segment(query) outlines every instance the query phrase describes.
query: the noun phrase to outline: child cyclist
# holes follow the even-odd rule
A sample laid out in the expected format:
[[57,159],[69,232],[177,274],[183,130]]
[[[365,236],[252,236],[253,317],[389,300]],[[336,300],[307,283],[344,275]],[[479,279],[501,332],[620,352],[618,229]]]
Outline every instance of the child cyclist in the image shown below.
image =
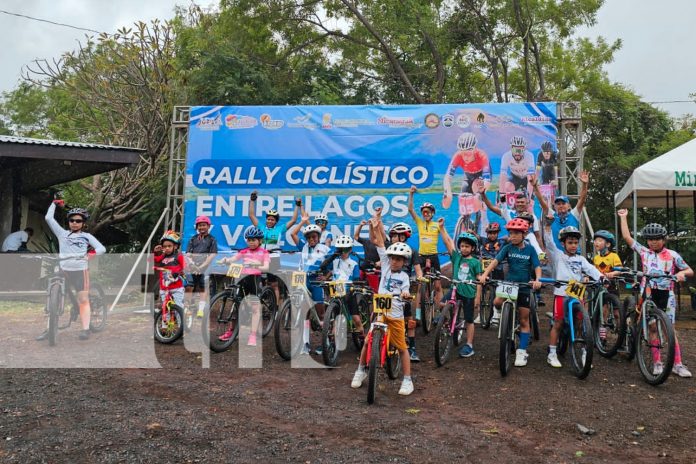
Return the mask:
[[[244,238],[248,247],[241,250],[235,255],[229,258],[224,258],[220,262],[226,264],[230,264],[241,260],[243,265],[242,273],[245,277],[240,281],[240,285],[244,294],[255,297],[251,300],[252,311],[251,330],[247,343],[248,346],[256,346],[256,338],[260,320],[261,308],[260,300],[256,297],[259,293],[259,276],[264,272],[269,271],[270,261],[270,253],[261,246],[264,236],[264,232],[260,229],[254,226],[249,226],[244,233]],[[228,341],[233,335],[235,331],[231,328],[218,338],[222,341]]]
[[[74,258],[60,261],[60,268],[66,277],[66,283],[76,292],[82,328],[79,337],[80,341],[88,339],[90,333],[89,329],[91,310],[89,300],[89,277],[88,264],[86,258],[90,246],[98,256],[107,252],[104,246],[92,235],[83,231],[86,222],[89,218],[89,212],[82,208],[74,208],[69,210],[67,215],[69,230],[63,229],[54,218],[56,205],[64,206],[63,200],[55,200],[49,207],[45,217],[46,222],[59,241],[59,258]],[[42,340],[48,338],[48,329],[35,339]]]
[[[403,269],[403,265],[411,256],[411,249],[407,244],[400,242],[393,243],[385,251],[383,236],[378,232],[375,236],[375,243],[382,262],[382,270],[379,287],[379,294],[390,294],[394,297],[391,309],[385,320],[388,325],[390,344],[399,351],[403,367],[404,377],[399,391],[399,395],[409,395],[415,390],[411,377],[411,370],[409,354],[404,337],[405,330],[404,313],[404,300],[409,298],[410,277]],[[351,388],[360,388],[367,375],[366,365],[367,353],[367,343],[362,348],[359,364],[351,383]],[[369,225],[373,228],[383,227],[380,219],[374,218]]]
[[[473,280],[478,279],[482,272],[481,262],[474,255],[478,246],[478,239],[473,233],[463,232],[458,235],[456,249],[454,243],[444,227],[444,219],[441,218],[438,222],[443,239],[451,258],[453,279],[462,280]],[[474,339],[474,309],[480,309],[481,287],[477,285],[465,284],[457,284],[456,296],[458,301],[462,302],[466,327],[467,342],[459,351],[459,357],[469,357],[474,355],[473,343]]]
[[[336,240],[334,244],[336,252],[325,259],[320,266],[322,273],[330,272],[330,278],[336,281],[355,281],[360,279],[360,269],[358,261],[350,258],[353,256],[359,259],[352,251],[353,243],[353,239],[347,235],[341,235]],[[363,334],[363,328],[358,309],[357,296],[354,291],[346,294],[345,301],[351,315],[357,333]]]
[[[553,265],[555,279],[567,281],[571,280],[582,281],[584,274],[598,281],[603,275],[581,255],[577,254],[581,236],[580,231],[571,225],[560,230],[558,239],[563,245],[563,249],[559,250],[556,246],[551,234],[551,222],[554,218],[550,216],[545,226],[544,238],[547,244],[548,255]],[[558,368],[562,367],[556,352],[560,331],[563,326],[565,317],[564,308],[569,300],[565,293],[567,285],[563,285],[554,289],[553,324],[550,335],[549,346],[549,353],[547,357],[547,363],[553,367]]]
[[[301,253],[301,266],[304,271],[308,273],[318,273],[321,264],[330,252],[330,248],[320,242],[321,231],[320,227],[314,224],[310,224],[309,215],[303,214],[302,221],[291,230],[291,237],[297,248]],[[308,275],[307,284],[307,288],[315,304],[319,318],[323,321],[323,316],[325,307],[322,287],[311,284],[311,280]],[[303,336],[304,345],[302,350],[302,354],[307,355],[312,352],[310,341],[310,322],[307,318],[304,323]],[[306,225],[303,232],[304,240],[299,239],[298,234],[301,228]],[[321,354],[322,350],[321,346],[315,350],[315,354]]]
[[195,220],[195,228],[198,233],[190,238],[186,250],[186,256],[188,263],[188,268],[191,273],[187,288],[189,304],[193,302],[193,293],[199,292],[199,297],[197,315],[198,318],[202,318],[204,314],[205,305],[208,298],[208,291],[206,283],[206,270],[217,254],[217,242],[214,236],[210,235],[211,220],[206,216],[198,216]]
[[[642,270],[646,275],[667,273],[674,274],[678,281],[682,282],[694,275],[693,271],[678,253],[665,247],[667,231],[662,225],[653,223],[645,226],[640,234],[647,240],[647,248],[632,238],[628,226],[626,209],[622,209],[617,212],[620,219],[622,237],[631,248],[640,255],[642,263]],[[676,308],[676,300],[674,292],[674,282],[670,279],[653,279],[649,281],[652,291],[652,299],[659,308],[665,310],[673,325],[674,324]],[[675,329],[675,355],[673,372],[679,376],[687,378],[693,376],[683,363],[680,346]],[[653,365],[654,376],[662,373],[663,366],[658,358]],[[641,282],[641,292],[645,289],[646,281]],[[655,353],[659,356],[659,352],[655,349]]]
[[160,239],[160,243],[153,248],[154,256],[154,264],[155,268],[159,268],[160,297],[160,301],[164,302],[167,290],[176,304],[182,308],[184,307],[185,282],[182,277],[185,267],[185,260],[183,254],[179,252],[181,238],[179,234],[172,230],[167,230]]
[[[530,283],[535,291],[541,288],[541,268],[537,253],[532,246],[524,240],[529,228],[528,222],[518,217],[506,223],[506,228],[509,234],[509,243],[503,247],[496,257],[483,272],[479,279],[484,285],[489,276],[493,272],[500,262],[507,260],[509,265],[507,280],[513,282]],[[529,309],[531,292],[529,288],[519,288],[517,303],[519,311],[520,321],[519,347],[516,352],[515,366],[519,367],[526,366],[528,361],[527,347],[529,343],[530,331]],[[493,303],[498,312],[504,299],[497,296]]]
[[[593,260],[594,265],[606,278],[611,279],[620,273],[612,270],[613,268],[622,266],[622,262],[619,256],[613,251],[616,242],[614,234],[605,230],[599,230],[594,233],[593,240],[593,245],[595,253]],[[615,284],[610,282],[607,287],[610,294],[606,296],[614,300],[615,308],[620,306],[618,289]],[[599,336],[601,341],[605,341],[607,334],[607,328],[603,324],[599,329]],[[603,308],[604,320],[608,318],[609,305],[605,303]],[[618,311],[614,317],[619,317]]]
[[327,229],[328,225],[328,216],[325,214],[317,214],[314,219],[314,223],[321,229],[321,233],[320,237],[319,242],[327,246],[327,247],[331,247],[333,237],[330,231]]

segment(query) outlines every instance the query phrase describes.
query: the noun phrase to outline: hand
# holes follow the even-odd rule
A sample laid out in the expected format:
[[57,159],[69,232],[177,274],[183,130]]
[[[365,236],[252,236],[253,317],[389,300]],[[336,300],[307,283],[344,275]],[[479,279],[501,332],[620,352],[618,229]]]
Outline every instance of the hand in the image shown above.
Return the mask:
[[478,279],[481,284],[485,284],[487,282],[488,276],[484,273],[485,274],[481,274]]
[[304,214],[302,217],[302,223],[304,224],[308,224],[310,222],[310,218],[308,214]]
[[685,282],[686,280],[686,276],[684,272],[683,271],[679,271],[675,276],[679,282]]
[[626,209],[621,209],[617,211],[617,215],[622,218],[624,218],[628,216],[628,210]]
[[401,294],[401,298],[405,300],[407,300],[411,298],[411,296],[409,292],[405,290]]
[[360,227],[363,227],[369,224],[370,223],[366,220],[361,220],[359,224]]
[[442,229],[444,228],[445,220],[446,219],[442,218],[443,217],[439,218],[437,222],[438,222],[438,226]]
[[64,200],[60,199],[55,199],[57,200],[53,200],[53,203],[57,206],[61,208],[63,208],[65,203]]
[[528,180],[530,184],[534,187],[536,187],[538,184],[538,176],[535,174],[533,174],[528,176]]
[[295,205],[299,207],[303,206],[302,205],[302,199],[299,197],[298,196],[295,200]]
[[161,253],[163,248],[162,249],[162,245],[156,245],[153,250],[156,253]]
[[589,183],[589,174],[587,171],[583,170],[580,174],[579,176],[579,180],[583,183],[585,184]]
[[540,289],[542,287],[542,283],[538,280],[535,280],[531,282],[532,286],[533,289],[536,290]]
[[250,195],[250,201],[256,201],[258,196],[258,195],[257,191],[253,191]]
[[444,195],[443,193],[442,206],[445,209],[449,209],[449,208],[451,205],[452,200],[452,196],[451,193],[445,193]]
[[379,220],[380,218],[381,220],[382,211],[382,207],[376,207],[375,210],[374,217]]
[[472,185],[472,189],[473,193],[480,193],[485,192],[485,186],[484,182],[482,178],[477,178],[473,181]]
[[417,191],[417,187],[414,185],[413,184],[410,188],[409,192],[412,196]]

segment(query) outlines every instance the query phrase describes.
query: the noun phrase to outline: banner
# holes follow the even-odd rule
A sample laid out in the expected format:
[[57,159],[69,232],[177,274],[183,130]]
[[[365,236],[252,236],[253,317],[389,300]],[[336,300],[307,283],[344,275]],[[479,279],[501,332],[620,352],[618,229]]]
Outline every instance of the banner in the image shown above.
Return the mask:
[[[506,199],[497,193],[529,192],[528,175],[538,172],[546,196],[553,197],[557,184],[556,103],[375,106],[309,106],[195,107],[191,109],[185,194],[184,245],[195,232],[193,221],[199,215],[210,216],[213,226],[211,232],[217,239],[221,250],[245,247],[243,232],[249,224],[249,194],[258,191],[256,216],[263,225],[265,210],[274,209],[280,213],[280,222],[287,222],[292,216],[295,197],[302,197],[305,209],[313,217],[320,213],[328,216],[328,227],[334,238],[343,234],[352,235],[362,219],[369,219],[378,207],[383,209],[384,224],[406,221],[415,229],[409,244],[418,245],[415,226],[408,212],[408,190],[416,185],[415,208],[427,201],[436,206],[435,218],[444,217],[450,235],[467,228],[483,235],[489,221],[503,221],[484,207],[480,194],[485,190],[493,203]],[[293,249],[288,232],[281,242],[283,249]]]

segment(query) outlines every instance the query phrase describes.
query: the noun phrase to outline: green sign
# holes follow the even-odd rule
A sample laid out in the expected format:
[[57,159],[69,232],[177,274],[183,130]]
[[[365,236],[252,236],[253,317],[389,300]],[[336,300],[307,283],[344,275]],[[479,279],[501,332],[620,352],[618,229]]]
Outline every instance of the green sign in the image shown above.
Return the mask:
[[696,173],[692,173],[691,171],[675,171],[675,187],[692,187],[696,185]]

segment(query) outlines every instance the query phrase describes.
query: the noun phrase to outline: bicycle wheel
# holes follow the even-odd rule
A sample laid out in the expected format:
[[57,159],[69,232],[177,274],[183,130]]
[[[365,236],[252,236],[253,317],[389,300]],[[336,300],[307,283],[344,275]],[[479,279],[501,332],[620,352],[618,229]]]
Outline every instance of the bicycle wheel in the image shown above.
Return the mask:
[[499,361],[499,368],[502,376],[505,377],[510,370],[512,354],[515,348],[515,344],[512,323],[512,315],[513,307],[511,303],[507,302],[503,303],[500,326],[500,338]]
[[105,294],[102,288],[99,284],[91,284],[89,291],[89,299],[91,312],[90,317],[90,322],[89,327],[92,332],[99,332],[103,330],[106,324],[108,311],[108,307],[105,300]]
[[436,326],[434,334],[434,347],[433,352],[437,366],[442,366],[447,362],[453,347],[453,341],[451,335],[451,327],[454,309],[452,304],[448,303],[443,310]]
[[157,316],[154,323],[154,336],[156,341],[163,344],[169,344],[173,343],[181,337],[183,333],[183,309],[175,304],[171,304],[164,320],[163,315],[164,311],[160,311]]
[[[332,300],[325,311],[322,332],[322,356],[325,366],[334,367],[337,361],[338,355],[337,339],[344,336],[339,330],[346,330],[345,318],[341,312],[341,306],[338,301]],[[343,323],[339,322],[341,318],[345,321]]]
[[48,316],[48,342],[50,346],[54,346],[58,329],[59,321],[59,316],[62,311],[63,301],[63,296],[61,291],[61,287],[59,283],[54,283],[49,288],[47,304]]
[[213,352],[222,352],[228,349],[238,337],[239,329],[239,318],[238,303],[235,299],[230,291],[224,291],[214,296],[210,302],[208,309],[202,323],[203,338]]
[[278,309],[275,292],[272,287],[265,287],[262,291],[260,297],[262,312],[262,337],[266,337],[272,330],[276,319]]
[[533,339],[538,341],[540,339],[539,322],[538,316],[537,307],[536,295],[531,291],[530,298],[530,312],[529,317],[532,330]]
[[276,350],[283,360],[289,360],[298,353],[301,348],[302,337],[301,328],[301,321],[298,321],[298,316],[297,311],[293,311],[292,304],[290,299],[286,299],[281,306],[274,329],[274,338]]
[[645,333],[642,319],[637,320],[637,353],[638,363],[640,371],[647,383],[651,385],[659,385],[666,381],[670,374],[674,363],[675,347],[675,337],[672,324],[665,312],[655,306],[652,302],[648,301],[644,305],[645,316],[649,333]]
[[434,297],[435,292],[432,288],[432,284],[429,284],[424,287],[424,290],[421,296],[422,324],[422,330],[425,335],[429,334],[433,327],[434,309],[435,304]]
[[385,368],[387,375],[389,379],[393,380],[397,379],[400,375],[401,371],[401,357],[399,351],[392,347],[388,347],[387,354],[385,362]]
[[625,299],[623,305],[625,317],[625,329],[624,346],[623,351],[627,360],[630,361],[634,359],[636,352],[637,343],[636,330],[637,332],[636,321],[637,314],[635,310],[636,305],[634,297],[630,296]]
[[368,330],[369,330],[370,310],[370,306],[367,300],[360,295],[359,294],[358,301],[358,311],[362,324],[363,329],[361,333],[354,329],[351,334],[352,338],[353,345],[356,351],[360,352],[364,343],[364,340]]
[[564,323],[559,334],[559,337],[557,345],[557,355],[561,356],[565,355],[569,344],[569,333],[568,328],[565,322]]
[[368,365],[368,377],[367,400],[368,404],[374,404],[375,398],[378,372],[381,362],[381,351],[380,353],[382,338],[383,335],[380,329],[372,332],[370,350],[371,348],[370,359]]
[[573,337],[571,351],[572,364],[574,373],[578,379],[585,379],[589,374],[591,369],[592,363],[594,340],[591,321],[585,308],[580,303],[576,302],[572,304],[572,312],[574,332]]
[[604,299],[603,303],[607,306],[606,317],[604,308],[597,307],[594,312],[592,320],[595,346],[600,355],[606,358],[612,358],[624,344],[624,340],[626,333],[626,318],[625,313],[616,296],[608,293],[604,293]]
[[495,298],[495,288],[491,285],[484,285],[481,300],[481,304],[480,317],[481,327],[486,330],[490,328],[492,319],[494,312],[494,307],[493,303]]

